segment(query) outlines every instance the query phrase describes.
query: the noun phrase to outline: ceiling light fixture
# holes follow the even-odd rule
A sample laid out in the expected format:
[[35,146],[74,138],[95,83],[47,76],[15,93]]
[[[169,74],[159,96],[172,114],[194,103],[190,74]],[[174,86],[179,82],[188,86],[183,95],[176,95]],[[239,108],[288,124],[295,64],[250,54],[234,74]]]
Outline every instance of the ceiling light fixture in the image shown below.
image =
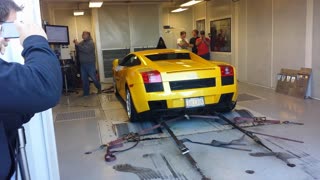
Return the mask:
[[74,10],[73,13],[74,16],[80,16],[84,15],[84,11],[82,10]]
[[93,1],[89,2],[89,8],[100,8],[102,6],[103,2],[97,2],[99,1],[94,2],[96,1]]
[[173,13],[181,12],[187,10],[189,8],[178,8],[171,11]]
[[84,10],[80,10],[80,4],[76,5],[79,7],[77,9],[73,11],[73,15],[76,16],[83,16],[84,14]]
[[202,2],[202,0],[191,0],[187,2],[180,5],[182,7],[188,7],[196,4]]

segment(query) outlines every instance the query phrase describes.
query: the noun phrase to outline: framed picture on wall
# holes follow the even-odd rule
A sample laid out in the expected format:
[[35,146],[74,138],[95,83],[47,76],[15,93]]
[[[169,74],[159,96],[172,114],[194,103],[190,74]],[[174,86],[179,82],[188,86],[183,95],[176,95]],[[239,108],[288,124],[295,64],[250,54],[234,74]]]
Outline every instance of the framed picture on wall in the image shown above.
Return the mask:
[[196,28],[198,31],[205,30],[205,19],[200,19],[202,20],[197,20],[196,23]]
[[218,52],[231,52],[231,18],[224,18],[226,19],[221,19],[210,21],[210,26],[211,44],[211,51]]

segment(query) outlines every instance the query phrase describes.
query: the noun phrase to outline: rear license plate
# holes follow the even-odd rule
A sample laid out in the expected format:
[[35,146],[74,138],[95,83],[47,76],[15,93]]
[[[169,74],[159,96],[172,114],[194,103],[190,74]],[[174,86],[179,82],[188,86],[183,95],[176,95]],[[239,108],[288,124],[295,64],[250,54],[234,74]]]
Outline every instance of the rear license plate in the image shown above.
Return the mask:
[[190,108],[199,107],[205,106],[204,99],[203,97],[199,97],[195,98],[189,98],[185,99],[185,102],[186,108]]

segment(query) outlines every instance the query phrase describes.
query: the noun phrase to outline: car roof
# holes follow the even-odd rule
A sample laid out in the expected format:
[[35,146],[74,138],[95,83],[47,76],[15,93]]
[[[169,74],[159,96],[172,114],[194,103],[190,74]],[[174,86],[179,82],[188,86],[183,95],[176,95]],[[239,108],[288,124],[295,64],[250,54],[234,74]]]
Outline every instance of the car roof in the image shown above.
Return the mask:
[[189,53],[191,52],[187,50],[171,49],[155,49],[151,50],[147,50],[135,52],[131,53],[134,54],[138,56],[144,56],[156,54],[169,53]]

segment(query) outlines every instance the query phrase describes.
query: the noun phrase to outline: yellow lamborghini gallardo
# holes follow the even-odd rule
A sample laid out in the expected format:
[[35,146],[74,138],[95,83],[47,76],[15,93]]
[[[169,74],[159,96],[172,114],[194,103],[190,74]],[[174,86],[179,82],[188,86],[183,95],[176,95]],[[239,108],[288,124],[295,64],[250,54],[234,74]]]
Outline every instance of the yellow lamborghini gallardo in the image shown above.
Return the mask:
[[237,84],[235,70],[233,66],[225,63],[205,60],[195,54],[186,50],[159,49],[131,53],[121,60],[117,59],[113,60],[113,72],[115,93],[119,95],[126,103],[126,109],[130,121],[144,120],[151,115],[155,117],[170,115],[176,115],[186,113],[197,113],[215,111],[231,111],[235,106],[237,98]]

